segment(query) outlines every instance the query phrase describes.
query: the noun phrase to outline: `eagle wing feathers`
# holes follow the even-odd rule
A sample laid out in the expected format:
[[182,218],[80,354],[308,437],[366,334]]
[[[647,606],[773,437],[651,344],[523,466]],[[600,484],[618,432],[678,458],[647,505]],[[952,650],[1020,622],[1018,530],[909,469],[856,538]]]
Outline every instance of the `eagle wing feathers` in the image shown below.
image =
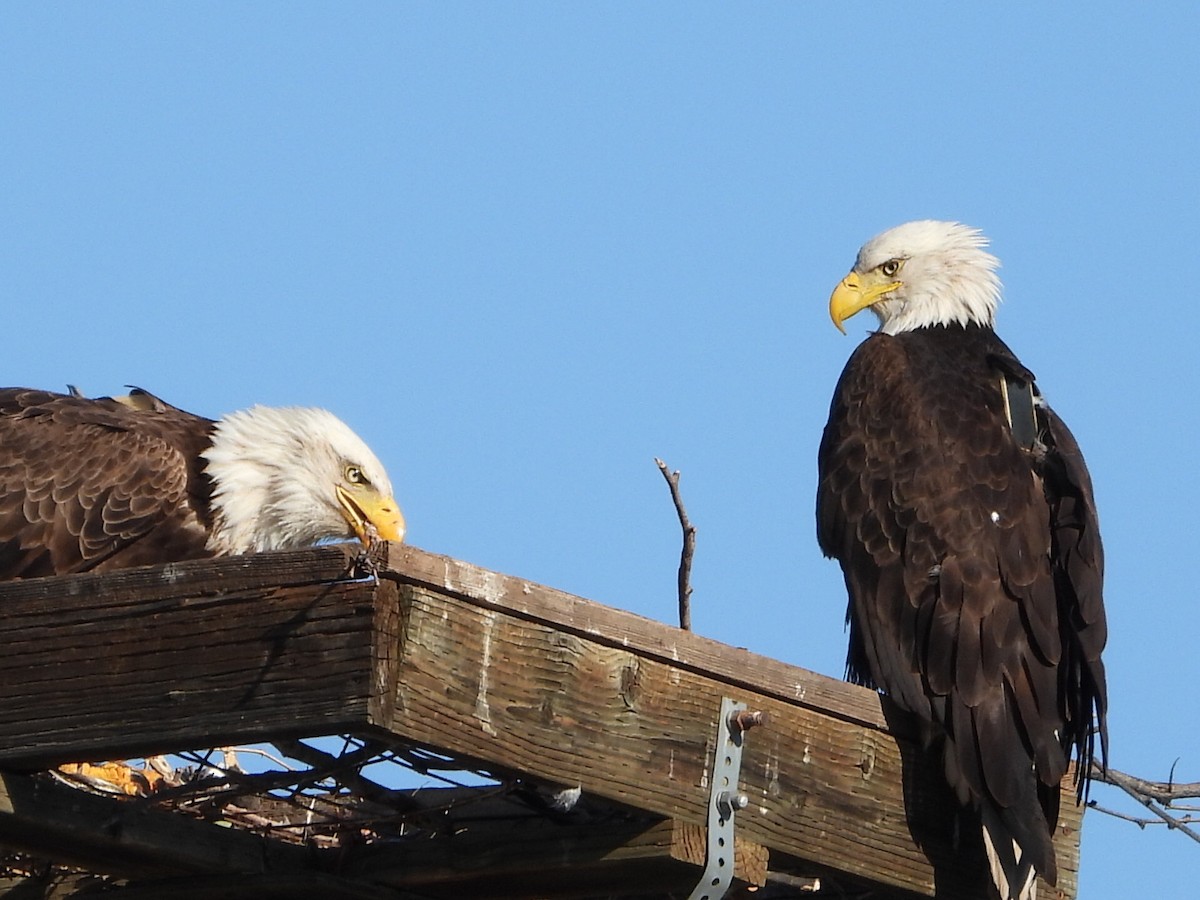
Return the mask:
[[[204,492],[191,461],[204,445],[208,421],[172,408],[139,410],[109,398],[97,400],[26,389],[0,390],[0,541],[0,574],[7,578],[97,570],[158,560],[165,549],[178,559],[205,555],[205,535],[192,500]],[[154,547],[142,546],[151,535]]]
[[[1084,768],[1091,762],[1093,707],[1102,702],[1104,622],[1100,593],[1102,558],[1089,478],[1073,436],[1046,405],[1036,403],[1044,443],[1030,452],[1017,443],[1008,427],[1000,381],[1003,374],[1033,383],[1033,376],[989,330],[954,327],[870,337],[855,351],[836,389],[819,456],[818,535],[822,551],[841,560],[850,596],[848,678],[880,689],[945,735],[947,774],[960,797],[989,802],[1045,878],[1055,879],[1055,865],[1049,830],[1028,825],[1057,812],[1057,788],[1073,744]],[[1079,698],[1074,709],[1061,710],[1059,696]]]

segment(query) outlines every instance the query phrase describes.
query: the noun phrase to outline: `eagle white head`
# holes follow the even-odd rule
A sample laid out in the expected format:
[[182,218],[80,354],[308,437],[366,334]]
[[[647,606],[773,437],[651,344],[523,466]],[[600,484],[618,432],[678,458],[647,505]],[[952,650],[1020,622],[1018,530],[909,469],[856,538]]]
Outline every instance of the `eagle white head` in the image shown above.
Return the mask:
[[1002,286],[996,272],[1000,261],[984,249],[989,242],[978,229],[954,222],[923,220],[906,223],[879,234],[862,246],[852,269],[834,291],[830,301],[830,314],[839,330],[845,331],[843,322],[868,306],[878,317],[883,333],[894,334],[937,325],[972,324],[992,328]]
[[208,548],[220,554],[299,548],[330,540],[358,539],[366,545],[374,537],[396,541],[404,540],[405,524],[384,467],[359,436],[329,411],[313,408],[277,408],[258,406],[219,418],[214,427],[211,446],[203,455],[213,487],[213,524]]

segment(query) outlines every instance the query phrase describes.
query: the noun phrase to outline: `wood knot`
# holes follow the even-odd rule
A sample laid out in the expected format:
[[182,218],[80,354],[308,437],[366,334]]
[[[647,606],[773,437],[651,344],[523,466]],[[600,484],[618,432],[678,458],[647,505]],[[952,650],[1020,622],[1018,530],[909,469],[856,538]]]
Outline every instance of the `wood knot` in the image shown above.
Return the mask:
[[641,688],[640,671],[638,661],[635,656],[628,664],[621,667],[619,674],[619,685],[618,692],[627,709],[634,710],[637,706]]
[[868,745],[863,748],[863,752],[857,765],[860,769],[864,780],[869,779],[874,769],[876,756],[874,745]]

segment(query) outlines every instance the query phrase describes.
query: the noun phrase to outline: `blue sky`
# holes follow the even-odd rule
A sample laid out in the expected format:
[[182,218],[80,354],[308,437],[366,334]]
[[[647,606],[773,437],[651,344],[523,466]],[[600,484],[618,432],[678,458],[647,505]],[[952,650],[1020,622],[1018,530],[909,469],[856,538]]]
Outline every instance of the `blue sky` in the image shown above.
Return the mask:
[[[1200,780],[1200,711],[1190,682],[1200,623],[1193,570],[1200,491],[1193,309],[1200,225],[1200,87],[1193,62],[1200,12],[1193,4],[925,5],[917,9],[881,4],[9,4],[0,29],[0,289],[5,339],[0,382],[106,394],[136,383],[183,407],[212,416],[256,403],[327,406],[359,430],[390,468],[416,545],[672,622],[679,529],[654,456],[683,471],[683,495],[698,531],[693,619],[697,632],[834,676],[842,673],[844,592],[837,567],[818,554],[812,517],[816,449],[836,376],[870,321],[856,318],[846,339],[827,320],[827,297],[867,237],[910,218],[953,218],[984,228],[1003,263],[1006,299],[997,326],[1081,440],[1095,480],[1108,556],[1112,764],[1146,778]],[[1198,850],[1186,838],[1089,814],[1084,831],[1082,897],[1192,897]]]

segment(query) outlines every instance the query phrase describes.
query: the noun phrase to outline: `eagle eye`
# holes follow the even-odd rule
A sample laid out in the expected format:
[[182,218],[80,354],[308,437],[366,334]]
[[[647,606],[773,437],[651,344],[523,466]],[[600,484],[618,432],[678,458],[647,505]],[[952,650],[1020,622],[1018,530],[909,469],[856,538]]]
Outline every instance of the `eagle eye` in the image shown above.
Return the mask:
[[880,265],[879,269],[885,276],[890,277],[895,276],[901,267],[903,260],[896,258],[887,261]]
[[353,465],[347,465],[344,474],[346,481],[352,484],[367,484],[368,480],[363,473],[360,467]]

